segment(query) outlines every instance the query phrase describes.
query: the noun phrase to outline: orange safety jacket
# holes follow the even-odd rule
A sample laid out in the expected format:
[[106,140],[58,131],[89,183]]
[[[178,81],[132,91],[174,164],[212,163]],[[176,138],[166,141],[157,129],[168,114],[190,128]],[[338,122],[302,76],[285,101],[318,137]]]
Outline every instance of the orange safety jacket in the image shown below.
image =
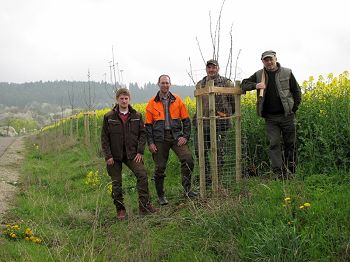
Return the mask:
[[[147,140],[149,144],[156,142],[162,142],[164,139],[165,117],[164,107],[158,92],[156,96],[155,96],[150,99],[146,108],[146,117],[145,121],[147,136]],[[169,112],[171,117],[170,123],[171,129],[174,139],[178,140],[177,139],[182,136],[189,140],[190,137],[191,125],[187,108],[186,107],[181,98],[177,95],[169,92],[170,98]]]

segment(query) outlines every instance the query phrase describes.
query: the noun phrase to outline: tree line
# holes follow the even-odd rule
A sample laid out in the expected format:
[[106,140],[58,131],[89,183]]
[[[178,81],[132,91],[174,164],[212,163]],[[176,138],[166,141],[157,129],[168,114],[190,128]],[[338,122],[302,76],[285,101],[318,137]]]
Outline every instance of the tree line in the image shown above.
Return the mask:
[[[112,106],[114,103],[115,89],[122,86],[118,83],[115,86],[106,82],[84,81],[49,81],[45,82],[41,81],[22,83],[10,83],[0,82],[0,105],[9,107],[14,106],[19,108],[23,108],[27,107],[33,103],[44,103],[61,106],[62,107],[100,109]],[[143,85],[136,83],[130,83],[128,87],[132,95],[132,103],[146,103],[159,89],[158,85],[150,82]],[[194,86],[180,86],[174,85],[171,89],[172,92],[176,93],[182,97],[193,97]]]

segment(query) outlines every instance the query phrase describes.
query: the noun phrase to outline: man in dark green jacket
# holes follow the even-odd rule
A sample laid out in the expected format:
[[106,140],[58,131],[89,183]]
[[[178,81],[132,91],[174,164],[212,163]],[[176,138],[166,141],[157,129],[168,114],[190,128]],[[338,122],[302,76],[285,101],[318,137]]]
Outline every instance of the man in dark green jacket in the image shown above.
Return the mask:
[[[217,151],[217,159],[218,173],[220,180],[223,174],[225,162],[224,160],[228,141],[227,136],[227,132],[232,126],[231,120],[227,118],[235,113],[235,109],[234,96],[225,94],[215,94],[215,113],[218,117],[216,121]],[[210,161],[209,155],[211,146],[210,121],[209,118],[209,95],[205,95],[201,97],[203,110],[202,115],[205,119],[203,121],[204,148],[205,177],[207,187],[211,186]],[[234,85],[231,80],[219,74],[220,67],[218,61],[213,59],[209,59],[206,64],[206,76],[196,84],[196,89],[205,88],[210,80],[214,81],[214,86],[219,87],[233,87]],[[193,118],[193,124],[195,128],[194,142],[196,155],[198,159],[198,143],[197,110]]]
[[130,98],[129,90],[125,88],[121,88],[116,92],[117,105],[109,112],[104,115],[103,125],[101,135],[102,150],[104,154],[107,166],[107,170],[112,180],[112,197],[117,210],[117,217],[120,221],[126,218],[126,210],[123,202],[122,183],[122,164],[125,163],[135,175],[137,179],[137,187],[139,198],[139,210],[141,215],[149,213],[153,213],[157,211],[151,204],[148,186],[148,182],[146,170],[143,163],[143,156],[146,139],[146,134],[143,120],[141,114],[133,109],[129,104]]
[[[276,51],[269,50],[262,53],[261,58],[264,68],[256,72],[248,78],[243,80],[241,85],[243,92],[253,90],[257,90],[257,114],[265,119],[267,136],[269,141],[269,153],[273,171],[278,177],[285,177],[289,173],[295,174],[296,164],[296,127],[295,114],[301,101],[301,90],[291,70],[283,67],[277,62]],[[281,135],[282,133],[284,152],[282,153],[281,146]]]

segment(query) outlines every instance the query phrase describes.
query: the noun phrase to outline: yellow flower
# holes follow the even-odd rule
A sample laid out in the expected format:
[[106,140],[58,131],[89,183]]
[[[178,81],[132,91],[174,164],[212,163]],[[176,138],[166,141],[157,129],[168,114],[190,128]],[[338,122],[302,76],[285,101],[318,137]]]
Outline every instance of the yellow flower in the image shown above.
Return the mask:
[[11,233],[10,235],[12,238],[16,238],[16,234],[15,233]]
[[31,229],[29,228],[28,227],[25,231],[25,233],[27,236],[31,236],[33,234]]
[[307,202],[305,204],[304,202],[304,207],[307,208],[311,207],[311,204]]
[[25,240],[28,241],[29,241],[29,237],[25,237]]
[[110,195],[112,192],[112,184],[109,184],[107,187],[107,191]]
[[306,207],[303,205],[302,205],[298,208],[303,209]]
[[12,226],[12,228],[16,230],[20,229],[19,225],[15,224],[17,225]]
[[43,241],[41,239],[36,237],[37,238],[33,238],[32,242],[35,243],[41,244],[40,243]]
[[288,225],[292,225],[293,223],[293,221],[288,221]]

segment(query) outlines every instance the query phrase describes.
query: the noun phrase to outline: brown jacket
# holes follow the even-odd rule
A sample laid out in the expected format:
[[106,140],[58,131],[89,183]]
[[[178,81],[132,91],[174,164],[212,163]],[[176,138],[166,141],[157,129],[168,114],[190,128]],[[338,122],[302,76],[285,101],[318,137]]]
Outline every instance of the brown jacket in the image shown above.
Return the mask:
[[104,115],[103,124],[101,134],[101,141],[102,149],[104,156],[106,160],[112,158],[117,161],[122,161],[124,156],[128,159],[134,159],[137,153],[143,154],[146,141],[146,135],[144,123],[142,119],[142,115],[130,106],[129,107],[129,115],[126,123],[124,125],[119,115],[118,105],[109,112]]

